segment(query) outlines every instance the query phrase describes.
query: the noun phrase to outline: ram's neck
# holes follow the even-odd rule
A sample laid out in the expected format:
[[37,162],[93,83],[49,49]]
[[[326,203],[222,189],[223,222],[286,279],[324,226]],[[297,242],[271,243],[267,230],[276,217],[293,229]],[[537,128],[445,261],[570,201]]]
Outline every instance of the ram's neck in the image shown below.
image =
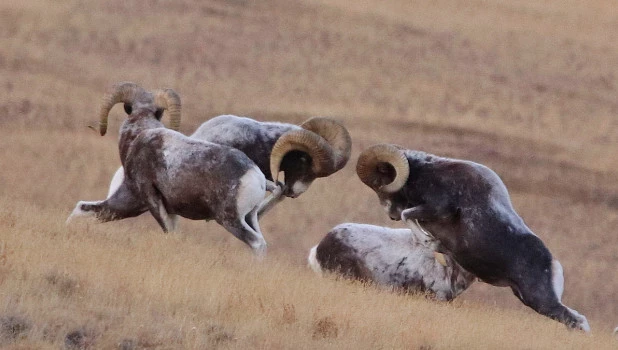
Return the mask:
[[120,129],[119,148],[120,160],[124,167],[125,160],[132,143],[139,134],[146,130],[164,127],[163,123],[159,120],[155,118],[151,111],[134,112],[124,121]]

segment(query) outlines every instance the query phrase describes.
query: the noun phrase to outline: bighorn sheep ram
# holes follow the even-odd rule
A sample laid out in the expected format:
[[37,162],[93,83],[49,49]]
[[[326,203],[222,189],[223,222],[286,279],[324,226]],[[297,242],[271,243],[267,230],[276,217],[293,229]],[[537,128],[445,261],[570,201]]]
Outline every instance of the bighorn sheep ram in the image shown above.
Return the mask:
[[308,261],[311,268],[319,274],[324,270],[338,273],[349,278],[373,282],[379,285],[384,285],[411,292],[423,292],[442,301],[450,301],[468,288],[475,280],[475,276],[462,268],[450,257],[436,252],[439,242],[424,233],[422,229],[413,223],[410,229],[394,229],[366,224],[346,223],[334,227],[319,243],[310,250]]
[[169,111],[172,125],[178,125],[180,118],[180,100],[177,94],[171,89],[148,92],[134,83],[126,82],[115,85],[110,93],[105,96],[100,112],[100,133],[105,136],[109,111],[116,104],[122,102],[129,116],[123,123],[120,130],[119,150],[121,162],[126,172],[123,181],[113,195],[105,200],[92,202],[79,201],[67,221],[79,216],[93,216],[103,222],[137,216],[149,210],[165,233],[173,228],[176,214],[194,220],[215,220],[235,236],[250,246],[256,254],[263,255],[267,247],[257,220],[257,213],[263,203],[267,184],[263,173],[244,153],[234,148],[190,138],[178,132],[165,128],[160,120],[164,109]]
[[[279,171],[283,171],[285,184],[281,190],[270,197],[267,205],[263,206],[258,214],[260,216],[286,197],[294,198],[305,192],[310,185],[316,178],[330,176],[345,166],[350,157],[351,149],[351,138],[345,127],[333,119],[322,117],[311,118],[300,125],[275,122],[261,122],[250,118],[231,115],[221,115],[204,122],[190,137],[194,139],[226,145],[241,150],[259,167],[268,180],[278,184]],[[112,195],[122,181],[123,169],[119,167],[111,183],[108,196]]]
[[445,158],[388,144],[379,144],[364,150],[359,157],[356,170],[360,180],[376,192],[381,203],[392,219],[419,223],[431,233],[440,243],[440,251],[447,253],[465,269],[487,283],[498,286],[508,286],[523,303],[540,313],[565,324],[569,327],[589,331],[589,324],[584,316],[562,304],[561,300],[564,282],[562,266],[552,255],[546,246],[526,225],[522,219],[513,209],[507,189],[498,175],[486,166],[469,161]]

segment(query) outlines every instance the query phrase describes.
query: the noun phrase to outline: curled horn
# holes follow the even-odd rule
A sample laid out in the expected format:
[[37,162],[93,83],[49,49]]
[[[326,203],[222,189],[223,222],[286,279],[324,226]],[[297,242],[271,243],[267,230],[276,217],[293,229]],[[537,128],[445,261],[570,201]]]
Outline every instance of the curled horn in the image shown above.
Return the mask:
[[314,117],[309,119],[300,125],[302,128],[313,132],[323,137],[333,150],[333,152],[335,167],[334,172],[335,172],[343,168],[347,163],[351,154],[351,138],[346,128],[340,123],[332,119],[323,117]]
[[168,110],[170,118],[170,129],[177,131],[179,129],[181,117],[181,101],[179,95],[172,89],[167,89],[157,90],[153,91],[155,105],[164,109]]
[[107,130],[108,118],[109,112],[115,104],[122,102],[125,103],[133,103],[136,98],[146,92],[143,88],[136,84],[131,82],[122,82],[114,85],[109,93],[107,93],[103,98],[103,102],[99,114],[99,127],[101,136],[105,135]]
[[331,174],[335,171],[335,161],[332,149],[326,140],[315,133],[304,129],[300,129],[284,133],[276,142],[271,152],[270,161],[270,165],[271,175],[274,181],[278,181],[279,168],[284,157],[288,153],[292,151],[301,151],[307,153],[312,159],[312,171],[319,177],[323,177]]
[[[402,149],[397,146],[389,144],[379,144],[370,147],[362,152],[359,156],[357,163],[356,171],[361,181],[374,190],[387,193],[392,193],[401,189],[408,179],[410,169],[409,168],[408,160]],[[393,170],[395,174],[392,174]]]

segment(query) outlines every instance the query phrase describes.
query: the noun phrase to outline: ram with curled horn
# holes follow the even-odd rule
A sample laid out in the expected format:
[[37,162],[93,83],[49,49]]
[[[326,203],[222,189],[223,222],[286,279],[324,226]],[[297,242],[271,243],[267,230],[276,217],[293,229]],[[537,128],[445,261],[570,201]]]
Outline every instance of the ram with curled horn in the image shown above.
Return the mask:
[[513,208],[507,188],[497,174],[486,166],[471,161],[442,157],[390,144],[379,144],[368,148],[358,156],[357,173],[360,179],[378,195],[379,200],[391,219],[404,221],[412,229],[420,227],[439,242],[439,251],[448,255],[463,268],[483,281],[496,286],[508,286],[523,303],[539,313],[563,323],[571,328],[589,331],[590,327],[585,317],[561,303],[564,283],[562,266],[552,255],[541,239],[532,232]]
[[[336,120],[325,117],[313,117],[299,125],[277,122],[262,122],[250,118],[231,115],[221,115],[204,122],[190,137],[194,139],[212,142],[236,148],[243,152],[258,166],[269,182],[269,186],[279,185],[279,173],[284,172],[284,182],[274,194],[268,197],[268,205],[263,205],[260,216],[286,197],[294,198],[304,193],[315,179],[332,175],[344,167],[350,158],[351,148],[351,138],[346,128]],[[113,194],[122,178],[122,167],[117,172],[110,186],[109,195]]]
[[263,255],[267,247],[258,223],[258,213],[266,201],[264,195],[267,190],[276,192],[276,188],[268,186],[264,174],[244,153],[235,148],[188,137],[176,131],[165,128],[161,121],[163,110],[167,109],[170,113],[172,125],[177,127],[180,120],[180,97],[171,89],[148,92],[136,84],[127,82],[115,85],[110,93],[105,96],[100,113],[100,134],[105,135],[109,111],[116,103],[124,103],[125,110],[129,115],[120,128],[119,154],[125,172],[113,193],[104,201],[79,201],[66,222],[78,217],[89,216],[103,222],[128,218],[149,211],[165,232],[174,230],[177,215],[194,220],[214,220],[253,249],[256,254]]
[[[178,131],[181,118],[181,103],[180,98],[174,90],[170,89],[164,89],[148,92],[134,83],[130,82],[123,82],[115,85],[111,92],[104,95],[99,114],[99,129],[102,136],[106,134],[107,130],[109,113],[113,107],[118,103],[123,103],[125,112],[130,116],[134,107],[139,108],[143,103],[150,104],[154,103],[155,108],[162,110],[168,110],[170,117],[170,129]],[[162,113],[156,113],[156,119],[161,120]]]

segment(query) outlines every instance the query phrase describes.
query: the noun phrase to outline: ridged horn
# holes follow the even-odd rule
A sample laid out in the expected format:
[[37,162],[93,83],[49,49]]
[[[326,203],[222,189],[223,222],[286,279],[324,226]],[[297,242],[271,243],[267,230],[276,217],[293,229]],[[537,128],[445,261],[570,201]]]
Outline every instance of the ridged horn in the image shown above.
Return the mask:
[[[369,147],[360,154],[357,162],[356,171],[361,181],[374,190],[386,193],[392,193],[401,189],[408,179],[410,169],[407,158],[405,154],[400,147],[389,144],[380,144]],[[386,174],[383,170],[384,164],[389,164],[395,172],[393,180],[387,183],[384,181],[389,181],[393,174]]]
[[329,145],[333,148],[333,152],[335,165],[334,173],[335,172],[343,168],[347,163],[350,158],[352,141],[349,133],[343,125],[337,121],[330,118],[322,117],[313,117],[304,122],[300,126],[305,129],[313,132],[319,135],[326,140]]
[[301,151],[307,153],[312,159],[312,170],[317,177],[323,177],[332,174],[335,170],[335,163],[332,149],[325,139],[313,132],[302,129],[290,131],[282,135],[275,144],[271,152],[270,161],[270,169],[273,180],[277,181],[281,163],[285,155],[292,151]]
[[99,114],[99,130],[102,137],[106,134],[108,122],[108,116],[110,111],[114,105],[121,102],[126,103],[133,103],[137,97],[145,92],[143,88],[136,84],[131,82],[123,82],[114,84],[109,93],[104,95]]
[[153,91],[155,105],[164,109],[168,111],[170,120],[170,129],[178,131],[180,125],[181,115],[181,101],[179,95],[172,89],[167,88]]

